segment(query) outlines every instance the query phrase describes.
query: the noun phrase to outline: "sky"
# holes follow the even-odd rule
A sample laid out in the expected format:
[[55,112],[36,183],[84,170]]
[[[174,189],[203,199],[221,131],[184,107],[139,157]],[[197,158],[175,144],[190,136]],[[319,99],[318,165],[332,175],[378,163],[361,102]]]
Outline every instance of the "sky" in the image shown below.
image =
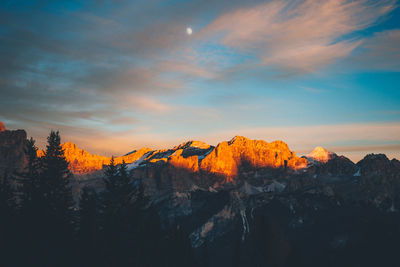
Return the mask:
[[[346,1],[342,0],[268,1],[206,0],[146,1],[72,1],[35,1],[3,0],[0,4],[0,119],[8,129],[25,129],[42,147],[50,130],[59,130],[63,141],[69,141],[94,154],[107,155],[121,155],[140,147],[167,148],[187,140],[201,140],[214,145],[238,135],[269,141],[283,140],[299,155],[308,153],[317,145],[357,161],[369,153],[385,153],[390,158],[400,158],[400,14],[399,1]],[[192,34],[187,34],[187,28],[192,28]]]

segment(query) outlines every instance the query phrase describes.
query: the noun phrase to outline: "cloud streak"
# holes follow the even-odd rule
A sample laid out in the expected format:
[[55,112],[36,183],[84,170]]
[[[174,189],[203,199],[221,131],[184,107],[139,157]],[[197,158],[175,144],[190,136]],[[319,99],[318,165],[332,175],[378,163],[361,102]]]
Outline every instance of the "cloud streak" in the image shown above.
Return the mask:
[[[131,151],[131,146],[167,143],[174,146],[176,140],[171,137],[177,134],[189,138],[197,131],[200,137],[223,128],[240,130],[237,134],[253,134],[242,125],[268,125],[268,116],[283,117],[286,111],[282,107],[288,102],[270,91],[268,96],[260,94],[274,78],[279,81],[315,74],[343,59],[356,70],[369,68],[383,70],[399,70],[399,30],[395,29],[374,33],[368,37],[358,33],[375,25],[396,7],[394,1],[346,1],[340,0],[318,1],[283,1],[195,0],[176,3],[161,1],[121,1],[112,6],[103,2],[65,5],[61,2],[44,2],[34,5],[12,2],[0,5],[0,117],[10,128],[26,128],[38,139],[44,139],[50,129],[60,129],[63,135],[97,153],[105,153],[111,145],[114,153]],[[319,96],[330,92],[318,83],[292,86]],[[287,132],[269,128],[270,133],[282,134],[279,138],[286,139]],[[195,30],[190,37],[185,34],[185,30],[190,24]],[[231,130],[220,139],[235,135]],[[314,141],[320,140],[318,135],[311,135]],[[255,84],[262,79],[263,85]],[[271,100],[266,104],[263,99]]]
[[253,64],[257,66],[267,66],[297,73],[313,72],[349,55],[363,41],[345,36],[373,25],[378,19],[392,11],[395,7],[394,2],[388,1],[379,2],[363,1],[339,1],[335,0],[323,1],[306,0],[301,2],[287,1],[272,1],[249,7],[239,8],[233,11],[223,14],[206,26],[201,32],[204,37],[213,36],[220,39],[221,44],[238,50],[243,53],[253,54],[256,58]]
[[400,30],[395,29],[393,30],[388,30],[376,33],[371,37],[364,41],[363,45],[355,55],[350,58],[352,65],[358,69],[379,70],[400,71]]

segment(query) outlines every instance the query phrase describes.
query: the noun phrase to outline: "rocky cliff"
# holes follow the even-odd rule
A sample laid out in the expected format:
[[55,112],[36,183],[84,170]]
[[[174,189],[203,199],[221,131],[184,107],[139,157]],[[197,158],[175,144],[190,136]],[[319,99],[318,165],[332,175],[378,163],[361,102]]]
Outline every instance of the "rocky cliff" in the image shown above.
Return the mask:
[[284,168],[298,169],[305,168],[307,164],[307,159],[297,157],[294,152],[290,151],[288,145],[281,141],[276,141],[269,143],[262,140],[251,140],[241,136],[237,136],[228,142],[222,142],[202,160],[200,168],[204,171],[211,173],[220,174],[228,178],[228,180],[232,180],[237,177],[241,169],[256,169],[269,167],[273,168],[286,167]]
[[11,174],[15,171],[21,170],[25,163],[26,159],[24,148],[26,143],[27,137],[25,130],[16,130],[14,131],[6,130],[3,124],[0,121],[0,175],[3,175],[4,173]]

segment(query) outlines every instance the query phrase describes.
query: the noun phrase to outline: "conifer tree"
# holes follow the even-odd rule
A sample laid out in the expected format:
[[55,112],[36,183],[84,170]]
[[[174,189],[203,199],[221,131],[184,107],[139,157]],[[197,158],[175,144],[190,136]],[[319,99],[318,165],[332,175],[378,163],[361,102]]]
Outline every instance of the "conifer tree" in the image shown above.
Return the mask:
[[[199,264],[197,266],[205,267],[209,267],[210,263],[209,264],[210,259],[209,252],[209,246],[207,238],[201,248],[201,258]],[[236,263],[233,263],[234,267],[235,266],[234,264]]]
[[71,174],[68,168],[68,163],[65,157],[61,144],[61,139],[58,131],[51,131],[47,139],[48,143],[44,155],[40,160],[41,168],[38,178],[36,191],[37,198],[33,199],[32,204],[35,208],[35,223],[34,223],[36,235],[40,235],[40,239],[33,239],[35,249],[40,252],[34,255],[37,265],[46,266],[46,265],[71,266],[72,260],[71,256],[73,247],[74,236],[75,208],[70,184]]
[[41,198],[43,198],[42,194],[40,193],[40,189],[42,189],[40,175],[40,161],[37,155],[37,148],[35,144],[35,140],[31,138],[27,141],[25,149],[25,153],[27,157],[27,164],[25,169],[20,173],[18,173],[17,178],[18,183],[20,186],[19,190],[20,196],[20,211],[23,218],[30,220],[35,216]]
[[40,258],[40,251],[42,248],[42,244],[41,239],[45,230],[42,217],[45,213],[43,208],[47,203],[45,198],[44,185],[41,175],[41,163],[37,155],[37,148],[34,141],[31,137],[27,142],[25,148],[25,153],[27,157],[27,163],[25,169],[21,172],[17,174],[17,181],[19,186],[18,191],[20,201],[19,210],[20,219],[17,227],[20,229],[18,237],[20,245],[20,257],[16,258],[22,261],[18,263],[22,266],[30,264],[38,264],[43,262]]
[[134,263],[133,250],[135,238],[134,236],[135,224],[135,214],[133,202],[134,188],[133,183],[129,177],[127,171],[127,167],[124,161],[120,166],[117,167],[114,162],[114,158],[112,158],[109,165],[106,166],[104,179],[105,185],[105,190],[103,194],[103,199],[104,227],[103,227],[105,247],[104,247],[108,260],[108,265],[130,266]]
[[7,174],[4,174],[4,176],[0,178],[0,250],[0,254],[3,255],[1,258],[2,263],[6,266],[11,266],[13,263],[13,257],[15,257],[17,251],[17,247],[15,242],[16,226],[16,209],[15,194],[14,189]]
[[15,211],[15,203],[14,190],[12,185],[11,184],[9,176],[7,174],[3,174],[5,175],[0,179],[0,212],[2,215],[2,220],[0,220],[0,221],[4,221],[5,218],[9,218]]
[[84,187],[80,198],[79,207],[79,230],[78,235],[80,258],[80,266],[100,266],[102,261],[100,256],[98,254],[100,248],[99,243],[101,241],[100,236],[100,229],[99,206],[99,200],[98,196],[96,192],[93,188],[88,187]]
[[167,236],[166,249],[168,251],[166,257],[166,266],[177,267],[194,266],[194,262],[193,253],[190,241],[186,233],[178,226],[174,226],[169,232]]

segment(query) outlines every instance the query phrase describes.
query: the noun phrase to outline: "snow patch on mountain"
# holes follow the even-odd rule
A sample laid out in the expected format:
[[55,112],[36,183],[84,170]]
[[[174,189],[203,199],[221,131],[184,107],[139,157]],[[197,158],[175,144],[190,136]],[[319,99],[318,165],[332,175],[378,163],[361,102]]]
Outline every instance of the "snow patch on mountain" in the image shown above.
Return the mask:
[[146,159],[152,152],[149,152],[145,153],[142,157],[135,161],[129,164],[127,164],[127,170],[129,171],[133,169],[138,168]]
[[353,176],[357,177],[361,176],[361,168],[359,167],[356,173],[353,174]]

